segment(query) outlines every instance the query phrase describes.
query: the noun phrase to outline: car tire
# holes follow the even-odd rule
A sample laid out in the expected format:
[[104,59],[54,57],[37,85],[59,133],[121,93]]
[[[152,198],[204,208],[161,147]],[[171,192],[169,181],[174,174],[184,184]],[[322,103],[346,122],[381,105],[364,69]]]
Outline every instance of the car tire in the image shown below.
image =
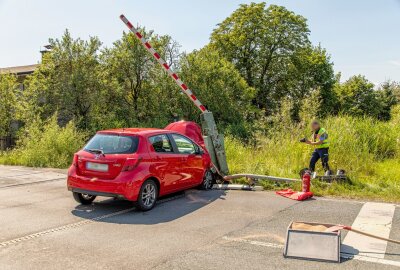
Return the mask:
[[205,173],[203,179],[202,183],[200,184],[199,188],[203,190],[207,190],[211,189],[215,182],[215,177],[213,173],[209,168]]
[[144,211],[148,211],[152,209],[155,205],[158,198],[158,187],[155,181],[151,179],[147,179],[141,186],[137,202],[137,206],[139,210]]
[[73,192],[73,196],[75,200],[79,203],[83,205],[88,205],[92,203],[95,200],[96,196],[94,195],[83,194],[81,193]]

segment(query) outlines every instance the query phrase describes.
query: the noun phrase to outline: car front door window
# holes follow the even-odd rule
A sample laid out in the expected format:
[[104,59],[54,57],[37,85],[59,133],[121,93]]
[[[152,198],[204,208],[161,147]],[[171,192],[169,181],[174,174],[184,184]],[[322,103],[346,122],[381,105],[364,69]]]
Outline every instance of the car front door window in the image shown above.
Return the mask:
[[196,152],[196,146],[188,139],[182,136],[176,134],[172,134],[172,136],[175,142],[177,149],[180,154],[195,154]]

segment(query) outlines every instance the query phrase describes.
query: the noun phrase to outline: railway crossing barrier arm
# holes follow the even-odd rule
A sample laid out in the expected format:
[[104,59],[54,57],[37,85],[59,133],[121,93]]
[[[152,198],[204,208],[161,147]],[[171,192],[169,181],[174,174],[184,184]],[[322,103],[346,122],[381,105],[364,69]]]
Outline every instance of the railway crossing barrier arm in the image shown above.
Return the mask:
[[166,62],[155,50],[152,46],[124,15],[120,15],[120,18],[129,29],[133,33],[135,37],[139,39],[144,48],[150,53],[159,64],[176,83],[180,87],[182,92],[186,95],[201,112],[201,119],[202,129],[207,149],[211,156],[214,166],[216,166],[216,172],[225,175],[229,173],[223,139],[222,135],[218,133],[217,127],[213,115],[200,101],[183,81],[179,77],[176,73],[172,71],[170,66]]

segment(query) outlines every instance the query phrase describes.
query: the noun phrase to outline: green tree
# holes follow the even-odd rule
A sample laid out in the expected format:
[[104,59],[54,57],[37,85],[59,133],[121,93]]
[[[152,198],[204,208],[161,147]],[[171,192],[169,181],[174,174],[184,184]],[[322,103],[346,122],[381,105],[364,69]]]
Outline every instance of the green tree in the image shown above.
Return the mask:
[[65,124],[72,120],[76,121],[78,127],[83,128],[88,128],[90,124],[91,112],[94,103],[98,101],[99,93],[101,86],[98,74],[99,65],[98,54],[101,43],[98,38],[92,37],[87,41],[79,39],[73,39],[67,29],[62,38],[49,40],[52,47],[52,51],[46,54],[41,65],[28,80],[27,89],[24,93],[25,115],[28,119],[32,113],[39,114],[42,119],[46,119],[58,111],[59,123]]
[[0,136],[11,136],[13,131],[12,127],[12,123],[17,119],[17,109],[18,85],[16,76],[13,74],[0,74]]
[[382,110],[382,104],[379,99],[378,93],[374,89],[374,84],[368,81],[363,75],[357,75],[350,78],[342,84],[337,84],[335,88],[336,92],[338,96],[340,105],[340,109],[343,113],[356,116],[369,116],[377,118]]
[[322,118],[321,113],[322,102],[323,100],[320,89],[316,89],[316,90],[311,92],[308,96],[301,101],[301,105],[299,109],[299,117],[302,122],[306,124],[307,124],[314,119],[320,119]]
[[[255,102],[257,106],[264,109],[268,112],[274,112],[280,101],[284,96],[292,95],[295,90],[287,88],[288,80],[296,80],[298,76],[293,77],[287,66],[292,65],[299,66],[295,62],[300,60],[298,51],[309,47],[310,43],[308,38],[309,32],[305,18],[292,12],[281,6],[271,5],[267,8],[265,3],[252,3],[248,5],[243,4],[219,25],[214,31],[211,36],[211,44],[217,50],[227,59],[232,62],[246,80],[249,85],[255,87],[258,92]],[[296,85],[295,81],[290,85]]]
[[[283,82],[286,89],[291,89],[290,92],[289,97],[293,99],[292,119],[299,121],[300,119],[299,114],[300,110],[312,110],[316,112],[315,117],[322,118],[330,114],[334,113],[337,102],[337,96],[333,90],[334,82],[335,84],[333,65],[330,60],[330,57],[325,50],[320,46],[313,47],[309,46],[298,50],[293,56],[291,62],[287,68],[289,78]],[[306,105],[306,108],[300,108],[301,106],[305,106],[304,99],[309,99],[310,96],[318,102]],[[309,107],[313,105],[313,109]]]
[[[169,114],[168,106],[171,106],[170,99],[172,91],[176,96],[178,92],[178,86],[171,87],[173,82],[154,59],[153,56],[144,49],[140,41],[131,33],[124,33],[121,39],[115,42],[113,47],[104,50],[101,58],[103,65],[104,78],[108,85],[107,102],[110,109],[115,111],[115,117],[122,119],[126,125],[136,125],[139,123],[146,123],[152,125],[156,122],[165,124]],[[145,29],[140,29],[141,33],[145,36],[172,68],[177,68],[179,60],[179,45],[168,36],[157,36],[151,31],[145,31]]]
[[396,92],[400,90],[400,86],[397,83],[389,81],[387,81],[382,84],[378,90],[378,97],[380,101],[381,105],[381,111],[377,117],[381,120],[386,120],[384,121],[390,120],[391,116],[391,110],[393,106],[399,103],[398,97],[396,97]]
[[400,82],[391,82],[391,84],[394,90],[393,89],[394,94],[396,97],[396,102],[399,103],[400,103]]
[[[248,86],[245,80],[241,77],[240,73],[236,70],[234,65],[222,57],[214,50],[210,47],[206,47],[198,51],[195,51],[183,58],[182,69],[182,76],[185,81],[192,89],[209,110],[213,112],[217,120],[224,125],[243,123],[244,119],[251,120],[254,109],[251,102],[255,94],[254,88]],[[198,119],[199,111],[186,97],[182,102],[185,113],[192,119]]]

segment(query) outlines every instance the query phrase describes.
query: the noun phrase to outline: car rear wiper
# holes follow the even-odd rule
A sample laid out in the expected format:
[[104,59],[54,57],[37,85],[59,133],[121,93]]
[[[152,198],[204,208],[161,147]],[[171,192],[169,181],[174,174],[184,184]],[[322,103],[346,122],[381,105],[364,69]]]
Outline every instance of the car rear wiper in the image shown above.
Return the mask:
[[85,149],[88,151],[95,154],[99,154],[103,156],[105,156],[104,152],[102,151],[104,150],[98,149]]

